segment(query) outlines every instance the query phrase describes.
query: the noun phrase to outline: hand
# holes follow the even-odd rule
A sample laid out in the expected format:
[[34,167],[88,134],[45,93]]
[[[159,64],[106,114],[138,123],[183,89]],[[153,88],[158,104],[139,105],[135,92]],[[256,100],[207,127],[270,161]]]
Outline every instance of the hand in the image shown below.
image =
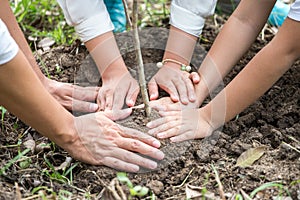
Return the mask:
[[83,87],[77,86],[67,83],[57,82],[57,81],[46,78],[43,82],[44,86],[51,95],[63,106],[67,109],[70,110],[90,113],[91,112],[96,112],[98,109],[98,105],[95,103],[91,103],[96,101],[96,99],[99,89],[99,87]]
[[186,105],[181,103],[182,102],[173,102],[171,98],[169,97],[164,97],[157,100],[154,100],[150,101],[150,107],[158,111],[165,111],[163,112],[171,111],[180,111],[186,109],[198,108],[198,101],[190,102],[187,104]]
[[[69,152],[74,158],[93,165],[103,165],[123,171],[136,172],[139,170],[139,166],[150,169],[155,169],[158,163],[143,156],[147,156],[159,160],[163,159],[164,155],[158,148],[160,147],[160,142],[154,138],[150,136],[133,129],[123,127],[118,125],[109,119],[108,119],[107,114],[114,119],[127,117],[131,113],[131,109],[127,109],[118,111],[118,113],[107,113],[99,112],[82,116],[75,118],[75,125],[77,134],[77,138],[70,144],[64,147],[63,148]],[[135,153],[137,153],[145,155],[141,156]]]
[[190,73],[182,71],[178,69],[178,65],[175,66],[176,68],[169,66],[173,63],[166,63],[152,78],[148,84],[150,97],[150,100],[154,100],[158,98],[158,86],[168,93],[173,101],[178,103],[179,99],[183,104],[187,104],[196,100],[193,82],[195,84],[199,83],[200,79],[199,75],[195,72]]
[[147,126],[150,129],[148,133],[155,136],[160,139],[170,138],[171,142],[179,142],[187,140],[206,137],[212,134],[213,129],[204,113],[202,113],[202,109],[188,109],[181,111],[171,111],[167,112],[161,111],[158,113],[163,117],[148,123]]
[[136,80],[132,77],[128,71],[124,73],[119,75],[118,74],[110,73],[110,75],[103,76],[103,84],[98,94],[97,101],[99,106],[99,110],[118,110],[122,109],[124,102],[125,97],[127,106],[131,107],[134,106],[136,100],[139,92],[139,86]]

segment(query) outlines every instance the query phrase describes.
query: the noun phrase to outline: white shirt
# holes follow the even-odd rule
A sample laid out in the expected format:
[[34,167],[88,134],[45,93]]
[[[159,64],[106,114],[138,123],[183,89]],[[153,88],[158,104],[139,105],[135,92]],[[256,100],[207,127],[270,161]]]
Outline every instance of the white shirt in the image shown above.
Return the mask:
[[[103,0],[57,0],[63,10],[66,20],[68,24],[74,26],[76,31],[79,35],[82,41],[85,42],[98,36],[109,31],[113,31],[114,27],[111,21]],[[171,11],[170,24],[186,32],[198,37],[201,33],[203,28],[206,17],[214,13],[215,7],[218,0],[173,0],[171,6]]]
[[8,62],[14,58],[18,52],[18,46],[14,40],[9,33],[9,32],[6,26],[0,18],[0,65],[4,64]]
[[300,0],[296,0],[291,6],[288,16],[290,18],[297,21],[300,21]]

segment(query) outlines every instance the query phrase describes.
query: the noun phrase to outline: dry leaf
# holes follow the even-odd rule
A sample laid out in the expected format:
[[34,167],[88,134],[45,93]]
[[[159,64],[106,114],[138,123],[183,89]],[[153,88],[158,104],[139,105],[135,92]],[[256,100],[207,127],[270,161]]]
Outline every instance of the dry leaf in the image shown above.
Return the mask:
[[266,146],[259,146],[261,147],[251,148],[241,154],[237,160],[236,166],[243,167],[248,167],[250,166],[263,155],[266,149]]
[[[197,199],[201,198],[210,199],[218,199],[214,194],[208,191],[203,187],[200,187],[187,184],[186,187],[185,191],[186,193],[186,198],[189,199]],[[203,192],[204,191],[206,192]]]

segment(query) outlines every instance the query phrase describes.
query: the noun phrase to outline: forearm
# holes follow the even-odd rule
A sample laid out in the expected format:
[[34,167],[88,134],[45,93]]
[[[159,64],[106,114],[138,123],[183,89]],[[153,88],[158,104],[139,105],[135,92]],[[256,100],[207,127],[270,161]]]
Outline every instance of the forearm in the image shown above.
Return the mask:
[[6,24],[9,31],[11,35],[14,39],[26,57],[30,64],[30,65],[33,69],[41,81],[44,81],[45,77],[41,71],[38,65],[26,40],[23,33],[20,28],[12,11],[10,7],[9,2],[8,0],[0,0],[0,17],[5,24]]
[[[196,44],[198,38],[195,36],[185,32],[171,25],[168,39],[163,59],[172,59],[180,62],[186,65],[189,65],[193,54],[194,48]],[[170,62],[168,65],[169,66],[180,69],[180,67],[176,64]]]
[[[204,60],[201,65],[198,71],[201,77],[201,81],[196,87],[197,96],[202,100],[208,95],[221,83],[223,79],[230,70],[246,52],[250,47],[263,27],[271,10],[274,3],[273,1],[263,2],[258,2],[251,0],[246,0],[241,2],[238,7],[221,30]],[[253,14],[253,10],[257,10],[257,14]]]
[[0,104],[7,108],[11,112],[17,116],[27,124],[33,127],[41,133],[60,145],[66,144],[74,139],[72,134],[75,133],[69,131],[75,129],[69,129],[70,126],[74,125],[73,116],[61,106],[58,103],[44,88],[38,78],[34,73],[24,55],[19,51],[16,57],[9,62],[3,65],[0,65]]
[[115,76],[117,75],[121,75],[127,72],[127,69],[119,50],[113,34],[111,30],[108,32],[100,35],[92,39],[85,42],[85,44],[88,50],[92,56],[98,68],[100,73],[104,79],[112,78],[114,78],[109,76],[111,75]]
[[[286,22],[272,41],[255,56],[230,84],[207,105],[203,108],[210,118],[214,128],[220,127],[223,123],[228,121],[238,114],[266,92],[289,68],[300,56],[300,44],[294,42],[300,40],[300,33],[299,22],[287,19]],[[293,29],[293,32],[289,31]]]

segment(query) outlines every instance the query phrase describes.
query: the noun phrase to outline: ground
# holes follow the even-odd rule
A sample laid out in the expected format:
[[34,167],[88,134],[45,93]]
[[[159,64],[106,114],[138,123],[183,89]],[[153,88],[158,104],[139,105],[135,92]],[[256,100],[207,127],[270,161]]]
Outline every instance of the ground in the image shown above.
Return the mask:
[[[192,188],[192,191],[207,196],[199,199],[218,199],[220,195],[213,167],[216,168],[227,199],[235,199],[236,195],[245,193],[249,194],[255,189],[269,182],[276,182],[280,186],[267,188],[256,195],[255,199],[272,199],[277,196],[286,197],[290,195],[292,199],[300,199],[300,121],[300,69],[298,60],[284,75],[265,95],[215,133],[208,139],[191,141],[181,147],[174,155],[169,154],[167,162],[161,162],[157,171],[127,175],[135,185],[147,186],[151,192],[143,199],[150,199],[150,194],[158,199],[186,199],[186,188]],[[24,145],[25,141],[29,141],[33,138],[36,144],[44,144],[35,149],[35,153],[29,152],[25,155],[31,159],[30,165],[25,167],[21,168],[21,161],[13,163],[0,178],[0,199],[37,198],[41,198],[42,194],[50,198],[54,198],[55,194],[61,198],[72,196],[72,199],[82,199],[86,198],[99,199],[114,199],[109,191],[113,186],[107,187],[116,177],[117,171],[103,166],[92,166],[72,160],[69,173],[58,168],[56,174],[51,165],[58,167],[66,160],[68,154],[45,138],[41,136],[33,129],[25,125],[10,113],[5,113],[0,134],[0,167],[4,167],[8,163],[25,149]],[[57,80],[84,85],[85,84],[97,84],[98,80],[89,76],[92,72],[85,70],[90,60],[86,59],[87,53],[84,47],[79,43],[69,46],[59,46],[40,54],[39,59],[44,73]],[[146,65],[146,76],[148,80],[155,71],[150,71],[156,67],[150,67],[156,62],[161,60],[163,51],[161,40],[165,41],[168,33],[161,28],[144,32],[142,42],[144,61]],[[210,47],[225,20],[221,16],[207,20],[206,24],[194,58],[195,67],[202,60],[205,53]],[[225,79],[224,84],[228,83],[262,47],[272,39],[273,35],[270,31],[266,30],[264,39],[261,34],[248,52]],[[267,146],[264,155],[249,167],[243,168],[235,166],[239,156],[248,149],[256,146]],[[128,66],[134,66],[133,56],[130,52],[131,42],[128,35],[122,34],[117,36],[122,54]],[[128,188],[123,185],[122,190],[128,194]],[[160,34],[160,39],[156,41],[155,34]],[[22,161],[27,161],[25,157],[21,157]],[[67,179],[61,178],[61,175],[65,175]],[[134,115],[139,117],[139,112]],[[134,68],[129,68],[133,72]],[[121,190],[113,189],[117,192]]]

